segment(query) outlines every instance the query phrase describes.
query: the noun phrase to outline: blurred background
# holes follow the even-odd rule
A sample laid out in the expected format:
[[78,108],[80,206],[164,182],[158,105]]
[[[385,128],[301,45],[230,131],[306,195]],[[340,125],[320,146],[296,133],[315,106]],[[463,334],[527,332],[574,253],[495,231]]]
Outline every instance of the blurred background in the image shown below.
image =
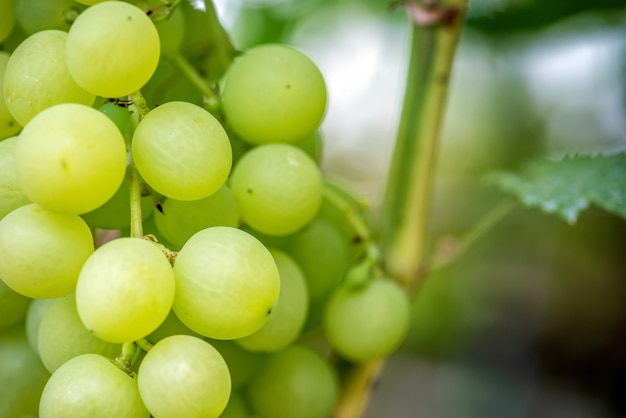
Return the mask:
[[[429,276],[413,302],[413,325],[402,349],[389,360],[366,417],[381,418],[497,417],[608,418],[626,416],[626,221],[597,209],[589,208],[573,226],[536,210],[517,207],[457,262]],[[518,168],[532,158],[557,158],[578,153],[614,153],[626,150],[626,4],[621,0],[471,0],[468,19],[457,53],[439,158],[430,226],[430,243],[463,233],[505,196],[483,182],[484,175],[494,170]],[[326,175],[352,187],[369,202],[374,215],[381,204],[404,91],[410,24],[402,8],[389,12],[386,0],[215,0],[219,15],[238,49],[273,41],[292,43],[317,61],[328,83],[329,105],[322,129],[325,140],[323,166]]]

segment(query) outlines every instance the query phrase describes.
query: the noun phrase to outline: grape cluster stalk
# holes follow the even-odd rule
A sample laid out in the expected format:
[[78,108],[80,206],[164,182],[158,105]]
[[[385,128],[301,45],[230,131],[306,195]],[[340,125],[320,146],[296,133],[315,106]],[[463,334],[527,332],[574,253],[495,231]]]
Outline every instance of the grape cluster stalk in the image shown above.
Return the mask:
[[220,25],[209,1],[202,9],[187,1],[0,0],[0,373],[0,416],[80,417],[201,417],[324,418],[332,415],[340,400],[348,368],[385,358],[400,346],[409,327],[409,298],[406,289],[384,270],[380,251],[369,230],[367,208],[351,191],[326,179],[320,167],[324,139],[320,128],[326,111],[327,89],[322,72],[308,56],[288,44],[265,44],[237,51]]

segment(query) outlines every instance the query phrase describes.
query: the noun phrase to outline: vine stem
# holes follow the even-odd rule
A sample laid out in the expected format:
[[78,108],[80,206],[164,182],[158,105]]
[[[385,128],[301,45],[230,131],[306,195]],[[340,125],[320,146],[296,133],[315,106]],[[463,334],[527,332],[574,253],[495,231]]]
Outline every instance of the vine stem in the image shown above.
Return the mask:
[[[431,202],[431,193],[438,151],[439,138],[445,107],[451,70],[458,40],[464,21],[468,0],[450,0],[445,2],[437,0],[424,0],[423,4],[411,0],[404,3],[412,23],[412,33],[408,71],[403,106],[380,221],[380,238],[385,270],[409,290],[420,277],[420,272],[425,255],[428,212]],[[369,401],[372,387],[384,369],[384,359],[358,364],[347,377],[333,418],[356,418],[362,415]]]
[[[141,203],[141,185],[139,175],[132,159],[132,155],[129,151],[129,161],[127,175],[129,177],[130,189],[130,236],[132,237],[143,238],[143,221]],[[131,95],[132,102],[138,113],[138,122],[149,113],[150,110],[144,97],[140,91],[137,91]]]

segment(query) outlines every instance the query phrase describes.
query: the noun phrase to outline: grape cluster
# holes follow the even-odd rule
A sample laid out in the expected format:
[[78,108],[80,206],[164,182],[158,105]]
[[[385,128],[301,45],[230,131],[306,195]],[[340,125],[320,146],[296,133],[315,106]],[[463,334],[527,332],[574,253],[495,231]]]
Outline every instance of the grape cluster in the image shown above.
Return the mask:
[[320,70],[306,55],[287,45],[259,45],[232,57],[214,82],[207,81],[216,55],[192,63],[182,51],[192,51],[207,14],[183,2],[127,1],[0,0],[0,181],[0,388],[0,417],[34,413],[42,417],[328,417],[338,400],[341,382],[337,361],[362,362],[386,356],[398,347],[408,327],[409,305],[405,291],[381,271],[376,246],[369,236],[360,205],[350,193],[326,181],[319,167],[322,140],[319,129],[326,109],[326,86]]

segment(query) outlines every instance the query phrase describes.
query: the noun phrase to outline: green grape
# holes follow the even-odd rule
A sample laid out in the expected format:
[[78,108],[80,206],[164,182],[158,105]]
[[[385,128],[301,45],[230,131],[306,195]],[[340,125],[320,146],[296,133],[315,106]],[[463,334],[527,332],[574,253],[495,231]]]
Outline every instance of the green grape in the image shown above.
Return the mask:
[[138,377],[138,385],[141,396],[147,408],[153,416],[164,418],[217,418],[227,405],[231,390],[229,370],[224,360],[217,350],[204,340],[189,335],[176,335],[165,338],[154,345],[144,358],[139,368]]
[[162,205],[162,211],[154,212],[154,220],[157,228],[166,240],[179,248],[193,235],[203,229],[215,226],[224,226],[237,227],[239,223],[239,215],[235,199],[230,189],[225,184],[215,193],[204,199],[189,201],[182,201],[168,198]]
[[95,109],[79,104],[66,103],[53,106],[36,115],[23,130],[19,137],[15,152],[15,165],[19,183],[25,194],[34,202],[46,208],[60,213],[79,214],[94,210],[111,198],[121,185],[126,169],[126,150],[124,140],[119,130],[110,119]]
[[79,216],[53,213],[34,204],[30,204],[16,209],[0,220],[0,276],[5,283],[16,292],[32,298],[54,298],[73,293],[81,267],[85,261],[94,251],[93,237],[89,228]]
[[72,19],[85,7],[78,5],[74,0],[48,0],[44,1],[36,0],[13,0],[15,8],[16,19],[19,26],[29,35],[40,31],[53,29],[67,31],[70,27]]
[[26,335],[31,349],[36,353],[38,353],[38,349],[39,327],[45,311],[58,299],[56,298],[52,299],[34,299],[29,305],[26,316]]
[[0,389],[0,417],[15,418],[37,417],[39,399],[43,389],[50,375],[43,366],[37,355],[33,351],[29,345],[22,325],[18,325],[0,332]]
[[80,272],[76,288],[76,297],[78,313],[85,326],[98,337],[106,341],[117,343],[134,341],[146,336],[155,330],[166,318],[171,308],[175,289],[174,276],[170,263],[160,249],[152,242],[139,238],[126,237],[109,241],[100,247],[88,258]]
[[307,226],[293,235],[285,249],[300,266],[306,279],[310,298],[315,303],[326,298],[341,280],[347,266],[347,256],[345,246],[338,231],[330,224],[322,219],[316,218]]
[[326,105],[326,86],[320,70],[306,55],[286,45],[269,44],[255,47],[247,51],[230,65],[225,78],[222,97],[224,113],[229,126],[244,140],[253,144],[260,144],[272,142],[292,142],[310,134],[318,128],[323,118]]
[[400,286],[390,279],[375,279],[363,286],[351,286],[347,284],[338,288],[332,295],[328,301],[324,317],[324,331],[329,343],[339,354],[348,359],[357,362],[361,362],[381,358],[388,355],[398,347],[403,340],[408,330],[410,315],[410,305],[408,296]]
[[244,398],[241,394],[237,392],[231,393],[229,401],[226,407],[220,416],[218,417],[223,418],[254,418],[250,411],[246,403]]
[[318,353],[307,347],[294,345],[271,355],[256,374],[248,386],[247,397],[253,410],[259,418],[326,418],[330,416],[338,397],[339,390],[337,377],[334,370]]
[[81,87],[93,94],[104,97],[119,97],[131,94],[141,88],[150,78],[156,69],[160,54],[159,35],[151,19],[140,9],[132,4],[116,1],[108,1],[93,5],[80,14],[69,30],[66,47],[67,66],[72,76]]
[[24,296],[14,291],[10,288],[0,279],[0,332],[5,329],[21,321],[25,318],[31,299]]
[[176,292],[173,308],[179,318],[192,330],[210,338],[221,339],[236,339],[251,334],[265,324],[278,299],[280,287],[279,272],[270,252],[257,239],[245,232],[231,227],[219,226],[205,229],[192,236],[180,251],[173,266],[176,277]]
[[65,103],[77,103],[89,106],[93,104],[95,96],[82,89],[73,79],[69,73],[65,58],[65,50],[68,33],[58,30],[45,30],[31,35],[18,46],[11,56],[6,68],[3,89],[7,107],[18,123],[24,126],[36,115],[42,111],[56,104]]
[[108,358],[113,358],[121,352],[121,345],[106,342],[98,338],[88,331],[81,321],[77,311],[75,295],[71,294],[65,297],[57,299],[44,311],[39,327],[38,340],[38,352],[43,363],[47,370],[52,373],[67,361],[79,355],[89,353],[100,354]]
[[270,250],[279,270],[280,280],[280,295],[276,306],[265,325],[250,335],[235,341],[246,349],[256,351],[277,351],[285,348],[296,340],[299,336],[305,321],[308,308],[308,295],[306,282],[303,273],[293,259],[283,252],[276,250]]
[[[4,42],[14,29],[16,20],[15,17],[14,3],[13,5],[14,0],[0,0],[0,43]],[[0,81],[2,78],[0,76]]]
[[[94,228],[109,229],[122,229],[130,227],[130,185],[127,177],[125,177],[115,194],[103,205],[92,211],[81,215],[88,225]],[[152,216],[154,209],[154,202],[151,196],[142,196],[140,200],[142,217],[145,220]]]
[[22,127],[15,119],[8,109],[4,94],[4,74],[5,74],[7,65],[10,59],[10,55],[6,52],[0,50],[0,140],[11,137],[12,136],[18,134]]
[[54,372],[46,384],[39,403],[39,418],[58,418],[79,417],[100,418],[123,417],[149,417],[149,413],[143,404],[137,386],[137,381],[114,365],[110,360],[101,355],[89,353],[78,356],[65,363]]
[[138,125],[133,136],[132,145],[132,154],[137,168],[142,177],[153,189],[167,197],[180,200],[195,200],[202,199],[216,192],[226,182],[231,168],[232,154],[228,137],[218,120],[207,111],[196,105],[184,102],[168,102],[154,109],[145,116]]
[[321,164],[323,156],[323,140],[322,135],[319,129],[308,135],[293,142],[291,144],[305,151],[319,166]]
[[14,159],[14,152],[17,141],[17,137],[13,137],[0,141],[0,220],[6,215],[15,209],[25,205],[31,203],[21,189],[18,182],[15,170]]
[[200,335],[190,329],[180,321],[172,309],[169,314],[160,326],[146,337],[147,342],[154,344],[167,337],[175,335],[188,335],[197,337],[201,337]]
[[232,340],[222,340],[208,339],[209,343],[220,352],[226,363],[230,372],[232,388],[234,390],[243,388],[249,382],[261,365],[267,355],[264,353],[248,351],[237,344]]
[[313,160],[299,148],[285,144],[270,144],[254,148],[246,153],[238,162],[233,171],[230,184],[244,221],[253,228],[268,235],[286,235],[303,227],[313,219],[322,201],[323,183],[321,173]]

